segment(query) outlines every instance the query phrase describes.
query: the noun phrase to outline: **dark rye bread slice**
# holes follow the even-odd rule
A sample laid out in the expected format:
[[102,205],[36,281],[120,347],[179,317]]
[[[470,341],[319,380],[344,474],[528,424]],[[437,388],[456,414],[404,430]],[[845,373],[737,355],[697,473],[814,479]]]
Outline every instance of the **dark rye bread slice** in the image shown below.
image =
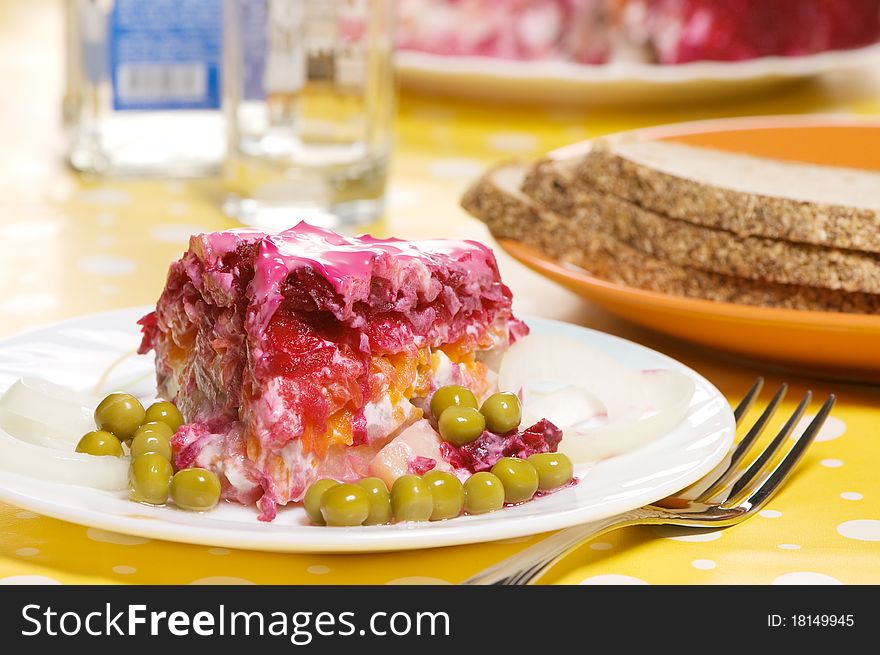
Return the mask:
[[874,314],[880,312],[880,295],[843,292],[805,286],[768,283],[708,272],[658,259],[629,246],[604,230],[602,220],[588,215],[563,215],[549,210],[522,193],[520,189],[528,169],[525,164],[505,164],[491,170],[467,189],[460,204],[470,213],[487,224],[494,237],[518,240],[537,249],[551,258],[578,266],[595,276],[616,283],[669,294],[726,302],[796,309]]
[[528,176],[524,188],[526,193],[551,210],[564,215],[593,215],[602,217],[604,229],[618,239],[647,254],[677,264],[701,269],[711,272],[770,282],[837,289],[852,292],[880,293],[880,255],[858,251],[805,244],[754,236],[740,236],[730,231],[710,228],[683,220],[669,218],[591,186],[579,174],[580,164],[566,161],[545,160],[538,163]]
[[664,215],[709,227],[724,229],[742,236],[754,235],[796,242],[880,253],[880,172],[778,160],[697,147],[675,142],[630,138],[607,138],[596,142],[577,168],[578,177],[593,187]]

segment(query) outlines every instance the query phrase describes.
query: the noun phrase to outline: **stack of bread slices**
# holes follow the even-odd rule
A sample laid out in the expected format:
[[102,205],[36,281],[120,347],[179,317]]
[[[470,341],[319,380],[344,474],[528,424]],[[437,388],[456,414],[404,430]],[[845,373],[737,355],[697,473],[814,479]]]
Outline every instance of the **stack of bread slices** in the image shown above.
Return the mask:
[[617,283],[666,293],[719,301],[797,309],[880,314],[880,172],[783,161],[686,145],[682,143],[629,137],[595,141],[587,153],[572,157],[545,159],[532,164],[508,163],[492,169],[470,187],[461,201],[464,208],[486,223],[495,237],[521,241],[555,260],[580,267],[595,276]]

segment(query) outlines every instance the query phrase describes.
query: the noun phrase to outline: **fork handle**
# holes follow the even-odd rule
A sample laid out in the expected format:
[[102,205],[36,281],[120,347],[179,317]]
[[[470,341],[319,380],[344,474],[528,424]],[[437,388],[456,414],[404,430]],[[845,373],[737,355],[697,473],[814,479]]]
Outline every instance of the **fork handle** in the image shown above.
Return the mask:
[[461,583],[465,585],[531,585],[557,562],[570,552],[589,540],[616,529],[636,524],[653,523],[664,515],[646,508],[639,508],[631,511],[562,530],[543,540],[474,575]]

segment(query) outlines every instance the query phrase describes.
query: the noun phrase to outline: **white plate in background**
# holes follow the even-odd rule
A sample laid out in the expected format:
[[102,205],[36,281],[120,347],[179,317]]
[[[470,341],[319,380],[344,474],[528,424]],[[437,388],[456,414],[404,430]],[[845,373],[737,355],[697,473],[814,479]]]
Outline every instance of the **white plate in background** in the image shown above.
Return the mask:
[[880,43],[858,49],[830,51],[804,56],[766,57],[734,62],[703,61],[672,65],[664,65],[624,61],[598,65],[581,64],[565,61],[517,61],[486,57],[436,55],[412,51],[400,51],[395,55],[399,78],[406,87],[426,92],[476,99],[549,103],[570,105],[621,105],[641,103],[675,103],[713,99],[751,93],[784,83],[828,73],[880,65]]

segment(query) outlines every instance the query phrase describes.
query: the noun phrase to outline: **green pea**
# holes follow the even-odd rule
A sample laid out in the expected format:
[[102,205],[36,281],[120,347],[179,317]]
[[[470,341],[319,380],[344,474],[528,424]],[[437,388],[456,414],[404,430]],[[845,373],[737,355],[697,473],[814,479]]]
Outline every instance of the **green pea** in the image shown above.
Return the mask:
[[462,482],[454,475],[448,472],[433,470],[424,474],[422,478],[427,484],[431,492],[433,501],[433,511],[430,517],[431,521],[453,518],[459,516],[462,510],[464,502],[464,494]]
[[136,429],[132,436],[132,440],[142,433],[154,434],[163,438],[168,441],[173,437],[174,432],[166,423],[155,421],[150,421],[142,424]]
[[492,467],[491,472],[501,481],[504,489],[506,503],[519,503],[529,500],[534,496],[539,484],[539,476],[534,466],[527,460],[510,457],[503,457]]
[[519,399],[514,393],[506,392],[500,392],[492,395],[485,400],[480,410],[485,419],[487,430],[497,434],[505,434],[515,429],[520,425],[522,414]]
[[123,450],[120,441],[110,432],[103,430],[89,431],[81,438],[76,447],[76,452],[99,456],[114,456],[118,457],[123,455]]
[[173,468],[169,460],[156,453],[146,453],[133,460],[130,471],[129,482],[131,499],[136,501],[154,505],[162,505],[167,501],[169,482],[173,474]]
[[210,510],[218,504],[221,493],[221,485],[217,476],[209,470],[201,468],[190,468],[178,471],[171,480],[170,494],[176,505],[183,509],[200,512]]
[[448,385],[440,388],[436,390],[431,399],[430,405],[431,413],[437,420],[447,408],[455,406],[458,407],[468,407],[476,409],[478,405],[477,401],[473,393],[465,387],[457,385]]
[[363,488],[367,493],[370,503],[370,507],[368,515],[364,522],[367,525],[372,525],[385,524],[391,522],[392,516],[390,494],[385,483],[382,479],[375,477],[366,477],[357,482],[357,485]]
[[323,493],[320,504],[323,517],[328,526],[355,526],[362,525],[369,515],[370,507],[370,501],[367,493],[361,486],[343,483],[332,486]]
[[440,416],[438,426],[441,437],[446,441],[458,446],[464,445],[478,439],[485,429],[485,420],[477,409],[468,407],[448,407]]
[[170,443],[168,434],[171,430],[165,424],[159,423],[154,423],[159,429],[147,427],[152,424],[146,424],[138,429],[133,436],[130,446],[130,452],[133,459],[143,454],[152,452],[160,454],[171,462],[172,456],[172,448]]
[[395,481],[392,487],[391,494],[392,513],[396,521],[425,521],[430,519],[433,511],[433,499],[431,491],[426,482],[421,478],[415,475],[408,474],[402,476]]
[[538,474],[539,481],[538,488],[543,491],[555,489],[569,482],[574,474],[572,461],[563,453],[539,453],[531,455],[527,459],[535,468]]
[[97,406],[94,416],[97,425],[103,430],[111,432],[121,441],[129,440],[138,427],[144,422],[145,411],[142,405],[134,396],[124,393],[114,393],[109,395]]
[[325,491],[339,483],[335,480],[324,478],[316,481],[309,486],[303,499],[304,508],[312,524],[317,525],[325,525],[325,521],[321,511],[321,499]]
[[149,406],[145,413],[145,422],[158,422],[166,424],[171,430],[172,436],[183,423],[183,418],[179,410],[173,403],[166,401],[159,401]]
[[505,494],[501,480],[493,474],[488,472],[479,472],[470,476],[463,485],[464,493],[464,509],[469,514],[481,514],[495,511],[503,507]]

